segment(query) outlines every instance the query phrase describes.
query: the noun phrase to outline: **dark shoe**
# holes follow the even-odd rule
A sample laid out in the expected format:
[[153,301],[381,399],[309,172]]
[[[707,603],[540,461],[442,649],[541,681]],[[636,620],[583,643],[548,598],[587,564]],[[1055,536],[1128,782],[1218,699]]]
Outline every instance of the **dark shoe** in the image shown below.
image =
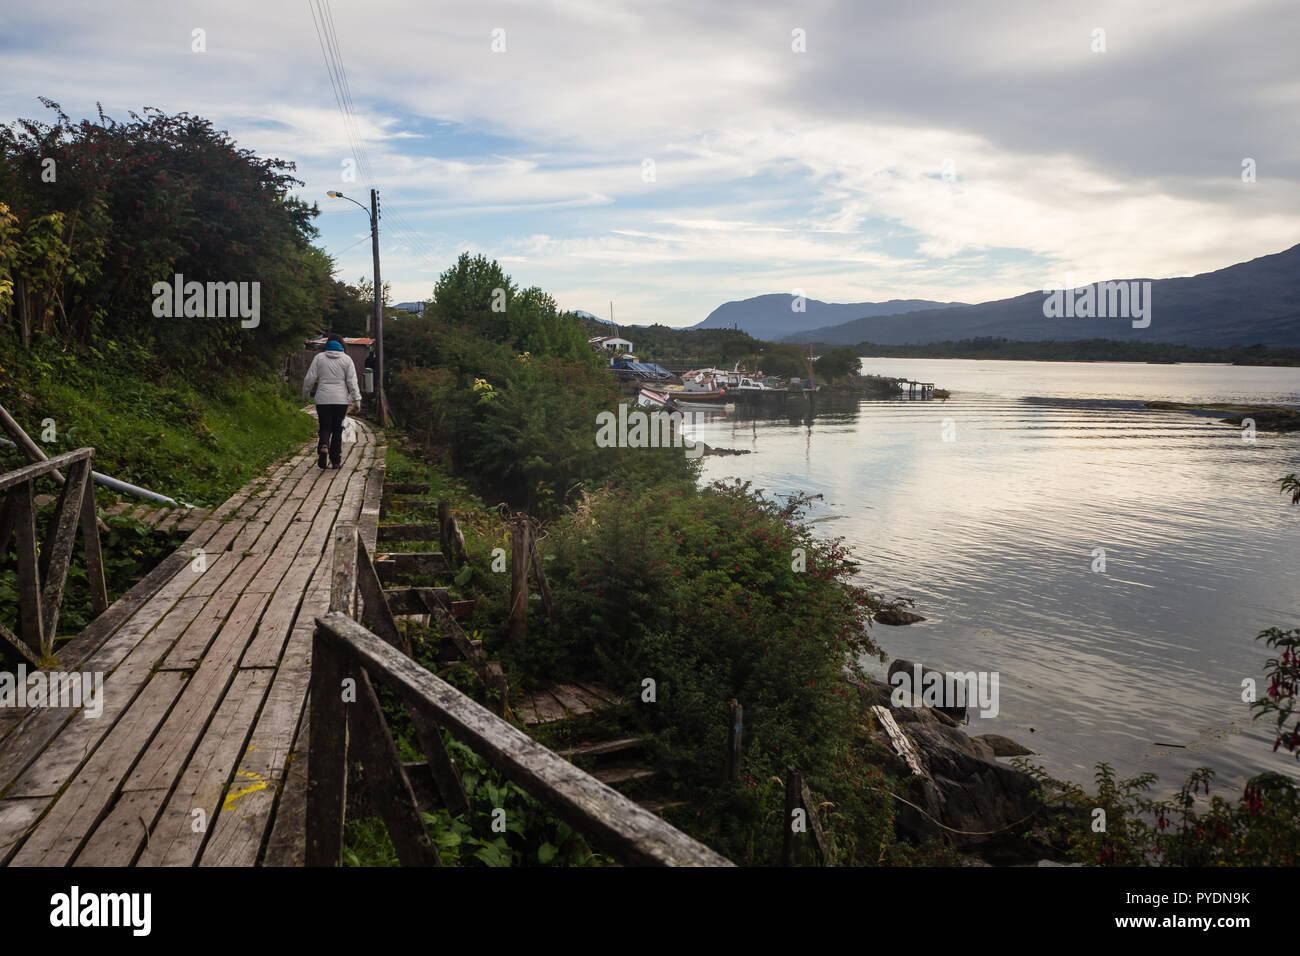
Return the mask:
[[337,469],[341,468],[341,462],[331,462],[331,469]]
[[327,453],[321,450],[318,454],[318,464],[319,468],[324,469],[327,467]]

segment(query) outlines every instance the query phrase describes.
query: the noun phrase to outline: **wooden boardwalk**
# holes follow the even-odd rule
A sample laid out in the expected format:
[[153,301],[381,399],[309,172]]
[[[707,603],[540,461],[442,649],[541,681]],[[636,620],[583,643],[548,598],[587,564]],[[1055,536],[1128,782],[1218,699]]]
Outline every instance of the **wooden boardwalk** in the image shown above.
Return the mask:
[[179,549],[57,653],[56,671],[103,674],[102,713],[93,717],[68,708],[0,709],[0,864],[19,866],[301,865],[303,861],[306,704],[314,619],[327,612],[330,596],[332,530],[337,522],[358,523],[373,545],[383,481],[383,450],[363,422],[357,421],[355,444],[347,444],[341,469],[318,469],[312,445],[250,484],[199,522]]

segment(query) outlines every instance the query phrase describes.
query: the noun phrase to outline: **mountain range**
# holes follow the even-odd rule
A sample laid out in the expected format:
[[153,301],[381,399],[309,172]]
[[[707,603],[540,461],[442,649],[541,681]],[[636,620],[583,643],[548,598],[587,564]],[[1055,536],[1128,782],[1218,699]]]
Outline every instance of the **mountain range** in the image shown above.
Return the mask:
[[1213,347],[1261,344],[1280,347],[1300,347],[1300,249],[1298,245],[1284,251],[1187,278],[1117,280],[1142,293],[1142,306],[1150,305],[1149,313],[1140,319],[1129,315],[1103,317],[1050,316],[1044,306],[1049,297],[1040,289],[1019,296],[971,305],[920,300],[894,300],[878,303],[834,304],[808,299],[804,313],[791,311],[792,295],[762,295],[721,305],[694,328],[735,326],[759,338],[796,343],[908,345],[991,336],[1023,341],[1074,340],[1100,338]]
[[965,304],[957,302],[944,302],[916,299],[896,299],[883,302],[869,302],[838,304],[807,298],[799,300],[789,294],[766,294],[739,301],[730,301],[716,308],[702,321],[690,327],[694,329],[737,328],[759,339],[774,341],[796,333],[840,325],[865,317],[892,316],[923,310],[944,309]]

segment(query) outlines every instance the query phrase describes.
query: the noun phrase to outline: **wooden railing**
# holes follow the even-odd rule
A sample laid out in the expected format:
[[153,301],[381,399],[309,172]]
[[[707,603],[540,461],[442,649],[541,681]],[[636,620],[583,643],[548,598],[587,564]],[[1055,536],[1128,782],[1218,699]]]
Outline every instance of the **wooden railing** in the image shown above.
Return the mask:
[[[4,502],[0,510],[0,557],[8,552],[11,537],[17,548],[19,615],[17,632],[0,622],[0,637],[36,667],[51,658],[58,620],[77,531],[81,527],[93,610],[99,615],[108,607],[102,563],[91,466],[93,448],[84,448],[0,474],[0,492],[4,492]],[[36,526],[35,481],[46,476],[63,479],[61,492],[43,542],[38,541]],[[66,467],[66,478],[59,472]]]
[[[727,860],[553,752],[410,659],[365,548],[352,527],[344,526],[336,533],[331,612],[315,620],[310,693],[306,861],[309,866],[338,866],[342,851],[349,760],[359,759],[402,865],[439,865],[439,858],[375,693],[374,681],[390,688],[405,702],[443,804],[455,814],[469,805],[457,771],[446,752],[441,727],[604,851],[622,862],[645,865],[731,866]],[[378,634],[349,616],[356,613],[359,595],[361,618],[377,628]]]

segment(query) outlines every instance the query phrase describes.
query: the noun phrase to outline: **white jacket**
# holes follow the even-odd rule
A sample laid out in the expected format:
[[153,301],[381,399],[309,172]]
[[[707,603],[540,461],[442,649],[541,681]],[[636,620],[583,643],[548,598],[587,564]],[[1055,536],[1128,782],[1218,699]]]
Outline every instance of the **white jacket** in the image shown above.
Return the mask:
[[360,403],[361,399],[354,361],[343,351],[324,351],[315,356],[304,379],[303,388],[303,399],[310,397],[314,385],[316,405]]

